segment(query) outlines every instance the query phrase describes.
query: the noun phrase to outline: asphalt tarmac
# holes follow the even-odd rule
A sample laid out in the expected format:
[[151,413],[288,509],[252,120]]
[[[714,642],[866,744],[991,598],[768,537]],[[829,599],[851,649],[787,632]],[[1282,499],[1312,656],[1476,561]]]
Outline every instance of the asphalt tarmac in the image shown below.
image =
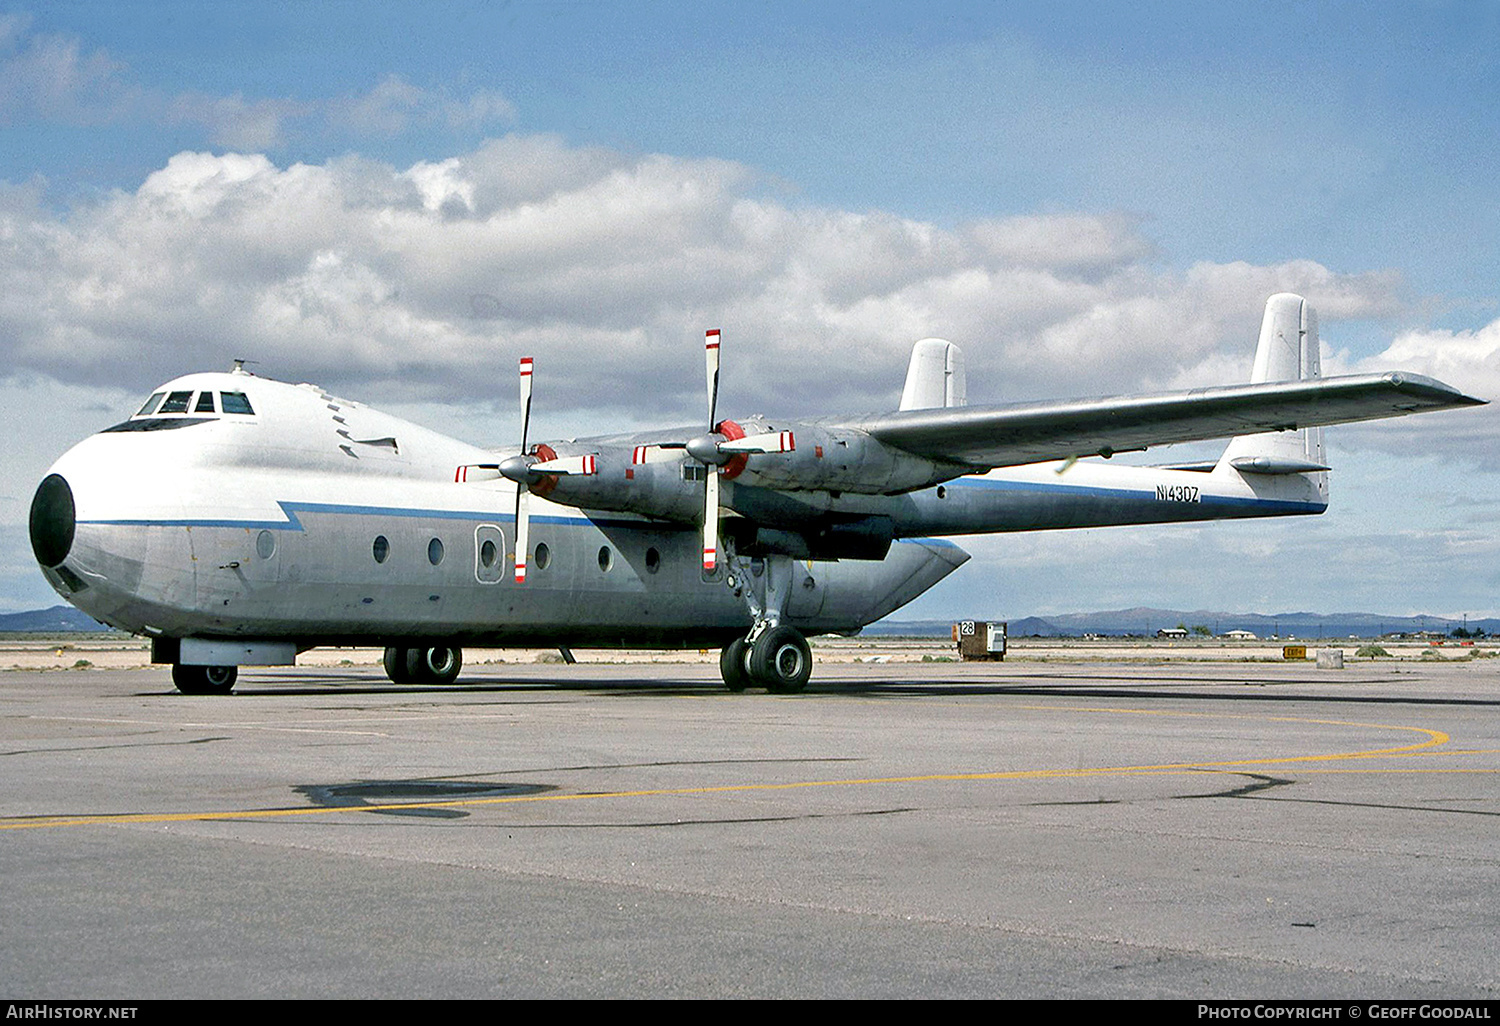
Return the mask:
[[710,665],[477,666],[451,689],[396,688],[371,668],[247,669],[230,697],[180,697],[163,669],[0,672],[0,998],[25,999],[216,997],[872,997],[1495,998],[1500,981],[1500,661],[1375,663],[1321,671],[1304,664],[906,664],[821,666],[805,695],[727,694]]

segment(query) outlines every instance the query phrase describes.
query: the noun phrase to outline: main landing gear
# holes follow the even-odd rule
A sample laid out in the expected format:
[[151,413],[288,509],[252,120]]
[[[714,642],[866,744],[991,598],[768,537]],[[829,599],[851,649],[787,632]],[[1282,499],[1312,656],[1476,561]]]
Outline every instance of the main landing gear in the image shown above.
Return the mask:
[[747,637],[732,641],[722,649],[720,660],[721,675],[730,692],[742,692],[752,685],[762,686],[772,693],[791,694],[801,692],[809,681],[812,665],[811,647],[800,631],[780,621],[793,578],[791,557],[774,555],[766,558],[763,576],[758,581],[747,561],[734,552],[731,544],[726,543],[726,561],[731,571],[727,582],[746,602],[754,618],[754,625]]
[[174,684],[180,693],[189,695],[228,694],[235,684],[237,677],[237,666],[203,666],[175,663],[172,667],[172,676]]
[[453,683],[459,674],[462,664],[461,648],[454,646],[412,647],[400,647],[394,646],[385,648],[383,663],[385,671],[392,682],[398,684],[421,685],[445,685]]

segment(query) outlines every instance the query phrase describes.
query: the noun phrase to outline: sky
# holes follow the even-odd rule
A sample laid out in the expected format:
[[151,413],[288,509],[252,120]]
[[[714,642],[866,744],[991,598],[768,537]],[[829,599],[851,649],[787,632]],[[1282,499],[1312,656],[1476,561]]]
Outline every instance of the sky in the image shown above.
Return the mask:
[[[1152,391],[1247,380],[1265,297],[1282,290],[1303,293],[1320,312],[1326,374],[1409,368],[1491,401],[1500,394],[1500,5],[1485,3],[954,3],[608,2],[220,4],[53,1],[0,7],[0,423],[7,439],[0,490],[0,613],[56,604],[30,553],[25,521],[34,486],[70,444],[128,415],[160,381],[244,358],[257,373],[321,386],[483,445],[516,444],[515,358],[537,358],[534,438],[600,434],[701,418],[701,332],[724,329],[722,413],[804,416],[894,409],[912,341],[940,335],[965,349],[971,404]],[[974,559],[898,617],[996,619],[1144,605],[1189,609],[1500,616],[1500,415],[1495,407],[1329,430],[1334,504],[1322,517],[963,538]]]

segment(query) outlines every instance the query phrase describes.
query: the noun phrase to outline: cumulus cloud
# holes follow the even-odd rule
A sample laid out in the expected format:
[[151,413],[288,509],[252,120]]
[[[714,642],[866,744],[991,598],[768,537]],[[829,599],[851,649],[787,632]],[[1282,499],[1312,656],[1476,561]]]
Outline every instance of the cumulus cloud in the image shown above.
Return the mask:
[[1486,397],[1500,397],[1500,319],[1474,331],[1408,331],[1398,335],[1385,351],[1361,362],[1360,369],[1409,368],[1440,378],[1474,394]]
[[[553,137],[510,135],[458,156],[399,168],[357,157],[283,166],[260,154],[179,153],[136,188],[59,215],[42,204],[35,188],[0,187],[0,354],[13,365],[79,383],[129,381],[141,390],[188,369],[225,366],[233,356],[257,359],[263,372],[395,401],[480,401],[510,392],[516,357],[534,354],[553,410],[613,409],[649,422],[695,419],[702,402],[697,335],[711,325],[726,330],[725,409],[806,415],[893,407],[912,341],[937,334],[965,347],[971,402],[1128,392],[1244,380],[1248,375],[1264,299],[1275,291],[1300,291],[1320,307],[1325,322],[1386,317],[1403,308],[1402,283],[1393,273],[1341,274],[1312,262],[1199,264],[1182,271],[1160,267],[1138,225],[1117,215],[1074,213],[941,226],[876,211],[859,213],[786,202],[753,169],[732,162],[571,147]],[[1453,379],[1474,359],[1496,366],[1494,328],[1469,336],[1403,335],[1382,358],[1454,359],[1428,369]]]
[[1466,331],[1410,330],[1398,334],[1387,349],[1376,355],[1358,360],[1346,352],[1339,352],[1330,363],[1331,372],[1381,372],[1389,370],[1408,370],[1434,377],[1491,404],[1486,407],[1403,421],[1399,431],[1381,430],[1382,424],[1358,425],[1340,429],[1340,442],[1352,450],[1373,449],[1401,454],[1437,453],[1447,455],[1472,468],[1494,470],[1493,452],[1496,438],[1500,436],[1500,335],[1500,319],[1478,329]]

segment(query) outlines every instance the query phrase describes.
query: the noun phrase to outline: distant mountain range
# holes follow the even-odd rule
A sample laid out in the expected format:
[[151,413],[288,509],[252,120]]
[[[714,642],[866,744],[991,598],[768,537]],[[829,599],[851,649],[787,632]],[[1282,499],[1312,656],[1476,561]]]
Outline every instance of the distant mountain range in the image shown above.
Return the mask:
[[[1010,621],[1008,631],[1010,637],[1066,637],[1093,634],[1112,636],[1136,635],[1151,636],[1159,629],[1183,624],[1188,627],[1206,626],[1215,636],[1231,630],[1249,630],[1261,638],[1322,638],[1371,637],[1398,632],[1439,631],[1445,633],[1464,625],[1464,620],[1435,616],[1404,617],[1370,613],[1319,614],[1307,612],[1264,614],[1197,610],[1187,611],[1138,607],[1130,609],[1033,617]],[[58,605],[48,609],[0,615],[0,633],[100,631],[111,629],[69,606]],[[909,621],[885,620],[866,628],[864,633],[879,636],[949,637],[952,621],[942,620]],[[1482,629],[1487,635],[1500,635],[1500,618],[1469,619],[1468,630]]]
[[[1262,638],[1318,638],[1373,637],[1391,633],[1430,631],[1448,632],[1465,625],[1464,619],[1425,615],[1401,616],[1359,612],[1320,614],[1300,611],[1269,614],[1198,610],[1188,611],[1140,607],[1121,610],[1050,615],[1044,618],[1030,617],[1009,621],[1008,636],[1074,637],[1089,634],[1112,636],[1136,635],[1153,636],[1161,628],[1205,626],[1216,636],[1231,630],[1247,630]],[[866,628],[864,633],[877,635],[948,636],[952,625],[947,621],[905,621],[885,620]],[[1467,629],[1492,635],[1500,633],[1500,619],[1488,618],[1467,620]]]
[[70,606],[59,605],[47,609],[0,615],[0,632],[6,633],[29,632],[51,632],[106,631],[112,629]]

